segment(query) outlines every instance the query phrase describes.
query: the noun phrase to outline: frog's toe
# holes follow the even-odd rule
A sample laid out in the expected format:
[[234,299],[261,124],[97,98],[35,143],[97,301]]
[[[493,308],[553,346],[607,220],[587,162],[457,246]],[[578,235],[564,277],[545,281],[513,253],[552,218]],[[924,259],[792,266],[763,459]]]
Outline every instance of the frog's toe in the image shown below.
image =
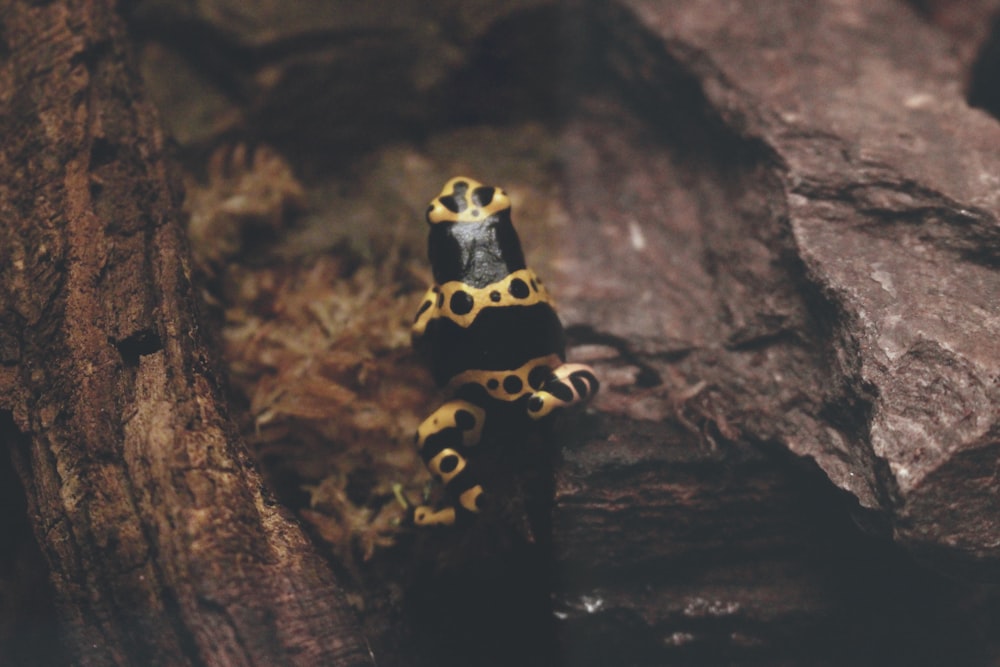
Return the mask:
[[412,524],[420,527],[443,526],[449,526],[454,525],[456,518],[456,511],[454,507],[448,507],[438,510],[426,505],[421,505],[413,508],[412,513]]
[[599,388],[599,382],[592,368],[583,364],[575,364],[567,363],[556,369],[551,379],[538,391],[531,395],[527,404],[528,415],[534,419],[541,419],[556,409],[570,406],[586,402],[596,394]]

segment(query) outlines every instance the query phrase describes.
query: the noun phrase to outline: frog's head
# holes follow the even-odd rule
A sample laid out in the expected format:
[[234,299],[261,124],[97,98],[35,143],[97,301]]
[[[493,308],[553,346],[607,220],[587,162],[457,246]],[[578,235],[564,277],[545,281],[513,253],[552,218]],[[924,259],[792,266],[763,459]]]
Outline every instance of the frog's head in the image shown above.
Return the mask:
[[475,180],[465,177],[455,177],[447,182],[439,195],[431,202],[426,215],[428,223],[432,225],[449,222],[455,223],[482,222],[510,209],[511,201],[502,189],[491,186],[486,186]]
[[470,178],[456,177],[448,181],[439,196],[432,200],[426,216],[429,224],[428,247],[435,282],[440,285],[450,281],[458,281],[477,288],[499,281],[514,271],[526,268],[520,242],[511,219],[511,203],[506,193],[500,188],[484,185]]

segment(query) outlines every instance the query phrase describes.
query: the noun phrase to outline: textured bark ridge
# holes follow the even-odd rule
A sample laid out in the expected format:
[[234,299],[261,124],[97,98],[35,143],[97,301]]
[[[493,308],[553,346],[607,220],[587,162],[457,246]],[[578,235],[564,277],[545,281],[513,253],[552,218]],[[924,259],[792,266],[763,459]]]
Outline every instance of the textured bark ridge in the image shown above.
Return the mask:
[[110,2],[9,3],[3,10],[2,131],[0,204],[2,263],[0,278],[0,435],[23,485],[35,534],[49,568],[68,654],[75,663],[92,665],[131,664],[370,664],[369,653],[325,563],[315,554],[302,532],[269,498],[230,423],[198,324],[178,212],[179,188],[170,176],[155,113],[144,99],[127,54],[121,22]]

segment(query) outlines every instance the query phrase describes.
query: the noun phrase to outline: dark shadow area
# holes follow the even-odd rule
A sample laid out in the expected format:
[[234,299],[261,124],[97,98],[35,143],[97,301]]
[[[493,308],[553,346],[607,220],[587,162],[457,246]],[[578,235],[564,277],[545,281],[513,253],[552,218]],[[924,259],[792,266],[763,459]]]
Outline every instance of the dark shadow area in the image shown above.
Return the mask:
[[[557,664],[549,591],[551,586],[547,556],[538,546],[522,543],[501,544],[495,552],[442,568],[431,560],[425,560],[409,571],[404,608],[408,627],[405,641],[410,656],[417,659],[413,664],[459,667],[474,664],[490,667],[521,665],[528,667],[548,667]],[[444,539],[439,545],[454,552],[454,539]]]
[[500,125],[530,120],[556,125],[574,112],[581,94],[591,90],[602,74],[600,47],[595,43],[590,14],[559,5],[544,5],[497,21],[473,47],[468,63],[430,93],[430,122],[424,130],[433,132],[449,126],[487,124]]
[[858,527],[868,523],[869,513],[847,494],[833,487],[819,468],[794,459],[777,450],[778,459],[787,458],[781,468],[788,481],[791,505],[803,528],[803,562],[824,578],[834,614],[828,625],[812,629],[811,636],[785,638],[796,643],[800,664],[806,664],[810,656],[828,656],[831,664],[841,664],[877,666],[895,664],[931,667],[944,664],[977,665],[994,664],[993,642],[1000,627],[1000,608],[994,587],[958,580],[928,569],[881,534],[875,536]]
[[[388,30],[330,32],[316,31],[295,40],[283,39],[251,46],[220,28],[153,3],[138,3],[126,14],[137,45],[159,44],[176,54],[183,64],[181,77],[192,77],[230,108],[230,128],[209,138],[212,146],[225,139],[251,143],[264,142],[295,158],[297,167],[309,173],[348,172],[361,156],[389,143],[427,139],[444,128],[466,125],[517,123],[529,119],[555,125],[573,111],[579,94],[590,85],[600,56],[590,42],[589,12],[555,3],[514,12],[496,21],[469,49],[465,64],[428,88],[414,87],[414,69],[422,55],[412,36]],[[194,171],[205,161],[211,147],[197,142],[181,146],[181,153]],[[155,93],[169,127],[173,116],[173,99],[161,99]],[[459,49],[464,36],[453,35]],[[275,80],[269,72],[281,72]]]
[[972,67],[968,93],[968,102],[971,106],[982,109],[1000,120],[1000,15],[993,20],[989,38],[984,43]]
[[[736,487],[739,477],[751,484],[767,484],[767,496],[750,498],[727,513],[727,519],[703,526],[706,545],[720,540],[720,547],[661,561],[649,569],[631,566],[619,572],[607,572],[588,582],[586,573],[557,573],[562,591],[594,591],[589,598],[580,597],[587,609],[556,606],[568,619],[557,624],[562,663],[576,667],[680,665],[807,665],[811,667],[911,665],[918,667],[946,665],[983,666],[997,664],[995,638],[1000,630],[1000,610],[995,587],[959,581],[925,568],[892,543],[862,530],[855,518],[865,513],[851,496],[835,488],[816,466],[798,459],[771,442],[754,445],[763,456],[738,463],[729,454],[722,465],[701,464],[695,474],[704,486]],[[738,533],[741,527],[755,530],[757,539]]]
[[[8,454],[5,450],[0,459],[0,535],[0,664],[27,667],[68,664],[61,650],[57,621],[48,574],[27,518],[27,508],[21,484],[12,465]],[[18,441],[23,441],[9,413],[0,412],[0,441],[7,450],[19,446]]]

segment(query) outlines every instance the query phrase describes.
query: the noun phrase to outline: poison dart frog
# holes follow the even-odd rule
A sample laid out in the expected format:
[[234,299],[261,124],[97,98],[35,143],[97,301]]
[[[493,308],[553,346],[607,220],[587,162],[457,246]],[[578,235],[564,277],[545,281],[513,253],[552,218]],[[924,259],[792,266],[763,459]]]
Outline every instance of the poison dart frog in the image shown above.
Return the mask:
[[438,509],[424,504],[411,508],[413,523],[420,526],[447,526],[466,521],[481,512],[488,501],[476,448],[486,436],[516,437],[544,421],[557,410],[587,401],[598,391],[599,383],[593,369],[586,365],[565,362],[564,330],[546,288],[534,272],[526,266],[521,245],[511,219],[511,201],[502,189],[485,185],[466,177],[451,178],[426,211],[429,228],[428,251],[434,279],[421,304],[412,327],[413,346],[428,358],[435,381],[453,396],[419,426],[415,442],[427,467],[445,486],[447,501]]

